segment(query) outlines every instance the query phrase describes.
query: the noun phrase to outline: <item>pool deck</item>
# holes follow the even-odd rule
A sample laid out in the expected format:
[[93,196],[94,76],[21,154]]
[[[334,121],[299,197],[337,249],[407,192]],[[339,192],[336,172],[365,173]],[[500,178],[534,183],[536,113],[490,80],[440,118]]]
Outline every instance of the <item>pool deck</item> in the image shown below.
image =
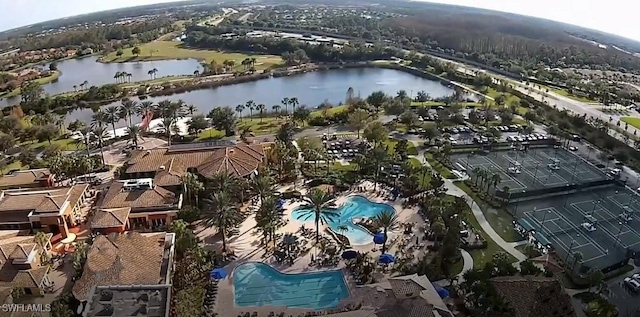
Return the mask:
[[[311,266],[311,255],[304,255],[295,259],[293,265],[277,263],[272,256],[264,258],[266,251],[264,246],[260,244],[261,235],[256,232],[256,222],[254,216],[250,216],[239,228],[238,234],[228,239],[227,244],[233,250],[237,258],[226,267],[230,275],[220,282],[216,312],[221,316],[228,316],[232,317],[245,312],[258,312],[258,316],[266,316],[271,312],[279,313],[284,311],[286,316],[309,312],[314,310],[270,306],[254,307],[238,307],[234,306],[233,277],[233,271],[235,267],[243,263],[255,261],[268,264],[280,272],[291,274],[316,271],[344,269],[345,263],[341,260],[337,266],[319,268]],[[401,222],[413,222],[422,227],[425,223],[418,214],[417,207],[403,208],[401,199],[394,201],[385,200],[386,194],[379,196],[372,192],[373,188],[373,182],[364,182],[354,188],[364,187],[364,192],[354,190],[341,194],[336,200],[337,205],[343,204],[350,195],[358,195],[366,197],[373,202],[384,203],[388,204],[394,208]],[[296,233],[303,224],[308,228],[312,228],[308,222],[292,219],[291,212],[303,202],[297,201],[292,203],[288,201],[284,206],[285,219],[289,219],[288,223],[277,231],[280,233]],[[344,274],[346,283],[350,291],[350,297],[344,300],[339,307],[343,307],[349,304],[357,305],[365,300],[364,293],[360,292],[349,274]],[[212,228],[207,228],[198,233],[207,247],[220,250],[221,241],[218,236],[214,237],[216,231]],[[365,245],[356,245],[351,248],[363,252],[368,252],[370,256],[377,258],[380,254],[379,248],[374,248],[373,242]],[[314,245],[315,239],[307,239],[307,246],[311,248],[308,254],[317,254]],[[320,225],[321,235],[325,235],[325,226]],[[390,232],[391,240],[399,232]],[[375,277],[379,280],[385,277],[382,273]],[[245,206],[250,210],[255,210],[257,206]],[[394,250],[392,245],[387,252],[393,254]],[[300,191],[305,194],[306,189]],[[283,187],[282,192],[288,189]]]

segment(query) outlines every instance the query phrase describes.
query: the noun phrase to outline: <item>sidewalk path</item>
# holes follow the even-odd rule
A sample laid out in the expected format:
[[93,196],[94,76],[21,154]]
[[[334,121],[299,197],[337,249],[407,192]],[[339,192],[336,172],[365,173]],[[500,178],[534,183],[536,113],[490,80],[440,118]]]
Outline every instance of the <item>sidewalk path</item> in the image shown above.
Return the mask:
[[473,268],[474,262],[472,257],[466,250],[462,249],[460,249],[461,254],[463,259],[463,268],[461,272],[457,275],[458,279],[459,284],[460,283],[464,281],[463,275],[466,271],[474,269]]
[[495,231],[488,222],[479,206],[475,203],[471,197],[467,195],[464,191],[455,185],[451,180],[445,179],[445,186],[447,190],[446,194],[464,198],[466,202],[470,205],[473,214],[482,228],[486,233],[490,239],[494,240],[500,247],[520,261],[524,261],[527,257],[515,248],[513,243],[506,242]]

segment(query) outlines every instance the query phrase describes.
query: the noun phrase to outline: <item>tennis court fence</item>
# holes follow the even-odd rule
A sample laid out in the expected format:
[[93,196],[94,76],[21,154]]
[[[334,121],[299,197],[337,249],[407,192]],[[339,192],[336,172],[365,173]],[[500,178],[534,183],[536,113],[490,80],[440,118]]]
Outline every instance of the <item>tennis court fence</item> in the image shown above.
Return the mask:
[[604,186],[610,186],[617,182],[613,179],[605,179],[601,180],[591,181],[588,182],[551,187],[536,189],[531,189],[514,192],[506,192],[502,189],[498,189],[495,194],[496,197],[504,202],[509,203],[518,201],[553,196],[563,193],[572,192]]

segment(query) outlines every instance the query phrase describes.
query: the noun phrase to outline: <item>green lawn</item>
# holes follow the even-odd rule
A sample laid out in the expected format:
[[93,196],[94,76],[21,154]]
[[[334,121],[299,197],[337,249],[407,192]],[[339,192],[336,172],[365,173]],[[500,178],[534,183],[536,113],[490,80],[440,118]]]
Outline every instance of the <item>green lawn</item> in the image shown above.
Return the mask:
[[330,169],[336,171],[346,171],[344,172],[350,171],[354,171],[357,169],[357,165],[355,164],[341,165],[343,164],[337,163],[333,163],[332,165],[331,163]]
[[326,113],[327,116],[332,116],[332,115],[346,111],[349,107],[347,105],[343,105],[341,106],[337,106],[326,109],[314,110],[316,111],[311,112],[310,117],[315,117],[322,116]]
[[[51,75],[49,76],[37,79],[35,81],[42,85],[49,83],[55,80],[61,75],[61,71],[53,71]],[[7,98],[14,97],[20,95],[20,88],[17,88],[13,90],[12,91],[0,93],[0,98]]]
[[12,163],[8,165],[1,171],[2,175],[6,175],[9,172],[13,170],[17,170],[26,169],[28,168],[28,166],[24,166],[23,167],[22,162],[16,160]]
[[223,131],[221,131],[214,129],[209,129],[202,131],[198,136],[195,141],[202,141],[216,139],[220,139],[224,137],[225,135]]
[[119,62],[182,59],[194,58],[209,63],[214,60],[219,64],[226,60],[232,60],[236,62],[236,68],[242,68],[241,61],[248,57],[256,58],[255,69],[268,69],[282,64],[282,57],[271,55],[249,55],[241,53],[234,53],[212,50],[181,48],[181,43],[173,41],[155,41],[140,45],[141,54],[138,56],[132,55],[132,48],[123,49],[123,55],[119,57],[113,52],[101,58],[101,62]]
[[596,102],[596,101],[589,98],[572,94],[568,91],[564,89],[555,89],[551,88],[550,91],[557,94],[577,101],[589,103]]
[[455,184],[476,201],[482,210],[485,217],[493,229],[507,242],[514,242],[522,240],[522,238],[514,229],[512,221],[513,221],[513,217],[503,208],[497,208],[499,209],[492,208],[485,203],[463,182],[460,182]]
[[[478,230],[480,234],[487,242],[487,248],[483,249],[478,249],[469,251],[474,261],[474,269],[478,269],[484,267],[485,264],[491,261],[494,254],[498,252],[505,252],[512,263],[518,260],[512,256],[499,246],[493,240],[489,238],[485,231],[483,230],[475,217],[471,212],[470,208],[466,208],[464,212],[465,212],[465,219],[469,225],[473,227]],[[456,185],[461,186],[457,182]]]
[[452,179],[456,178],[452,173],[450,169],[445,166],[438,161],[434,159],[433,155],[430,153],[426,152],[425,157],[427,161],[435,171],[439,173],[443,178]]
[[84,145],[80,142],[69,138],[70,139],[62,139],[52,140],[50,144],[48,141],[44,141],[35,143],[28,142],[21,145],[26,146],[38,151],[41,150],[51,145],[55,145],[60,146],[61,151],[74,151],[80,149],[84,149]]
[[636,128],[640,129],[640,117],[622,117],[621,120],[626,123]]
[[277,132],[281,125],[287,122],[287,119],[281,118],[270,117],[266,117],[262,119],[254,117],[255,118],[244,118],[239,122],[237,126],[237,130],[240,131],[246,127],[249,127],[253,134],[256,135],[273,134]]
[[520,100],[520,98],[516,96],[509,93],[502,93],[497,91],[493,88],[488,88],[487,95],[495,99],[496,98],[501,95],[501,94],[505,96],[505,100],[504,105],[508,106],[512,104],[519,104]]
[[[389,139],[383,142],[387,147],[388,145],[388,152],[390,153],[394,153],[395,145],[396,145],[398,141],[394,139]],[[418,154],[417,150],[415,146],[412,142],[408,142],[408,147],[407,145],[408,151],[408,155],[416,155]]]

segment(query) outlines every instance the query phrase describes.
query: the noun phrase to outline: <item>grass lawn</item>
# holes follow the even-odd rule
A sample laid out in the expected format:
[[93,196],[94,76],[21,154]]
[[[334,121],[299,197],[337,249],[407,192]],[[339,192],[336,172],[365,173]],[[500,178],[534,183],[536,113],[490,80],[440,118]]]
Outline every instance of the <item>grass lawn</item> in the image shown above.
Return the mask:
[[640,129],[640,118],[638,117],[622,117],[621,120],[626,123],[636,128]]
[[343,105],[341,106],[337,106],[326,109],[324,109],[316,110],[311,112],[310,117],[317,117],[325,115],[325,111],[327,116],[329,116],[346,111],[349,107],[347,105]]
[[513,221],[513,217],[503,208],[496,209],[489,206],[479,198],[476,193],[471,190],[464,182],[459,182],[455,184],[476,201],[482,210],[485,217],[493,229],[507,242],[516,242],[523,239],[514,229],[512,221]]
[[456,178],[448,168],[433,158],[433,154],[426,152],[425,157],[427,161],[435,171],[439,173],[443,178],[452,179]]
[[357,170],[357,166],[358,165],[354,164],[343,165],[339,163],[333,163],[332,165],[331,163],[330,169],[336,171],[344,171],[346,172],[351,171],[355,171]]
[[27,166],[23,166],[21,161],[20,161],[17,160],[12,163],[8,165],[3,169],[2,170],[2,175],[6,175],[9,172],[13,170],[17,170],[26,169],[29,167]]
[[[49,83],[55,80],[61,75],[61,71],[53,71],[51,75],[49,76],[37,79],[35,81],[42,85]],[[8,92],[0,93],[0,98],[7,98],[14,97],[20,95],[20,88],[17,88],[13,90]]]
[[502,94],[506,97],[505,98],[504,105],[508,106],[512,104],[514,104],[519,105],[520,99],[520,98],[516,96],[509,93],[502,93],[497,91],[493,88],[488,88],[487,95],[495,99],[496,98]]
[[84,145],[80,142],[69,138],[70,139],[62,139],[52,140],[50,145],[49,141],[45,141],[34,143],[27,142],[22,144],[23,146],[27,146],[37,151],[42,150],[51,145],[58,145],[62,151],[74,151],[80,149],[84,149]]
[[240,131],[248,126],[255,136],[256,135],[272,134],[276,133],[283,124],[287,122],[287,119],[281,118],[270,117],[266,117],[262,119],[253,117],[255,118],[243,118],[239,123],[238,121],[237,130]]
[[225,135],[223,131],[221,131],[214,129],[208,129],[203,131],[197,136],[199,137],[194,140],[198,142],[203,141],[210,140],[219,139],[223,138]]
[[156,41],[140,45],[141,54],[138,56],[132,55],[132,48],[127,48],[123,50],[123,55],[119,57],[113,52],[101,58],[102,62],[119,62],[182,59],[194,58],[209,63],[214,60],[219,64],[226,60],[234,60],[236,63],[236,68],[242,68],[241,61],[248,57],[256,58],[255,69],[267,69],[272,67],[281,65],[282,61],[281,57],[270,55],[249,55],[241,53],[232,53],[213,50],[193,49],[181,47],[181,43],[172,41]]
[[571,99],[582,102],[591,103],[596,102],[596,101],[589,98],[572,94],[568,91],[564,89],[555,89],[551,88],[553,89],[548,90],[559,95],[570,98]]
[[[382,143],[384,143],[387,147],[388,145],[388,152],[390,153],[394,153],[395,145],[396,145],[398,141],[394,139],[389,139]],[[417,150],[415,146],[412,142],[408,142],[407,151],[409,156],[410,155],[416,155],[418,154]]]

